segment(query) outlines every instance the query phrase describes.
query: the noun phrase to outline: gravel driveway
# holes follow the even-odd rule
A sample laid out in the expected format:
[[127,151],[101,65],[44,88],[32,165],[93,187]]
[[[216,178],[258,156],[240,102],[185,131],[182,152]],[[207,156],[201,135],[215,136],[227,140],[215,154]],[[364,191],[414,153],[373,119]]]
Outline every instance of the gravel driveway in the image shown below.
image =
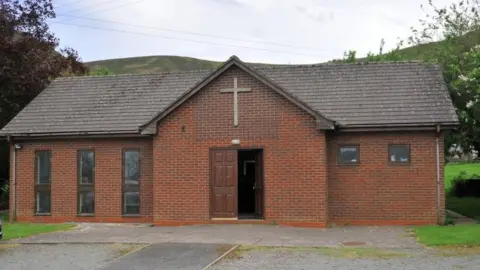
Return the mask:
[[113,245],[83,244],[36,245],[26,245],[2,244],[0,247],[0,269],[10,269],[14,270],[21,269],[69,269],[73,270],[82,269],[91,269],[112,260],[121,255],[120,250]]
[[37,269],[67,269],[71,270],[88,269],[116,270],[153,269],[202,269],[233,246],[228,245],[208,244],[189,244],[169,243],[148,245],[144,244],[124,244],[118,243],[116,244],[0,244],[0,269],[24,270]]
[[[148,245],[144,244],[119,244],[0,244],[0,269],[11,269],[15,270],[26,269],[93,269],[114,270],[129,269],[202,269],[225,252],[230,249],[231,245],[205,244],[165,243]],[[337,248],[327,247],[320,248],[310,247],[282,247],[242,246],[208,269],[336,269],[340,270],[353,269],[402,269],[436,270],[449,269],[479,269],[480,261],[480,249],[471,254],[441,252],[429,249],[422,249],[354,247]]]
[[304,269],[332,269],[343,270],[376,269],[380,270],[389,269],[400,270],[417,269],[422,270],[465,269],[479,269],[480,263],[480,255],[467,255],[453,256],[449,253],[444,254],[440,252],[426,249],[380,249],[376,250],[368,249],[364,252],[358,252],[358,249],[351,249],[347,248],[341,249],[327,249],[329,248],[314,250],[290,249],[270,249],[264,250],[260,248],[235,254],[229,258],[225,259],[214,265],[211,269]]
[[423,270],[460,269],[480,269],[480,248],[457,252],[436,251],[419,245],[406,227],[358,227],[319,229],[311,229],[261,225],[242,225],[234,226],[212,225],[176,227],[151,227],[127,225],[83,224],[76,230],[43,234],[23,239],[12,240],[0,244],[0,269],[202,269],[236,244],[241,244],[240,248],[231,253],[209,269],[377,269],[419,269]]

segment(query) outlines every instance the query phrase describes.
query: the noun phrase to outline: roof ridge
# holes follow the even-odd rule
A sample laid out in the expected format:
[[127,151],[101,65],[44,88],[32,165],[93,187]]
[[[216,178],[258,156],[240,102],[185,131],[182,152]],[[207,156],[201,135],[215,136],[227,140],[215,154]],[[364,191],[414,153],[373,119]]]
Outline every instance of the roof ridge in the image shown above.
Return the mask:
[[[311,67],[334,66],[345,66],[368,65],[395,64],[406,64],[413,63],[428,64],[428,62],[421,60],[401,60],[399,61],[374,61],[370,62],[366,61],[361,61],[353,63],[345,63],[331,62],[311,64],[274,64],[252,63],[244,63],[248,66],[256,70],[274,69],[281,68],[304,68]],[[62,77],[58,77],[54,80],[72,80],[86,78],[94,78],[117,77],[142,76],[177,74],[198,73],[212,72],[216,69],[196,69],[192,70],[170,71],[159,72],[145,73],[130,73],[122,74],[100,75],[71,76]]]
[[133,73],[121,74],[99,75],[94,75],[74,76],[58,77],[54,79],[57,80],[75,80],[85,78],[95,78],[116,77],[124,77],[143,76],[160,75],[177,74],[198,73],[202,73],[211,72],[214,70],[210,69],[200,69],[198,70],[176,71],[169,71],[154,73]]

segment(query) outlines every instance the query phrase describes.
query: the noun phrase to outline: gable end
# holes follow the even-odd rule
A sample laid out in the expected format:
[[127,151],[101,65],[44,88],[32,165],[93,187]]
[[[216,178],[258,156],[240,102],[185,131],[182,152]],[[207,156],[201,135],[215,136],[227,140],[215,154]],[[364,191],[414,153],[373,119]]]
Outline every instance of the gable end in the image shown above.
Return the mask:
[[157,129],[156,128],[158,122],[194,95],[209,83],[222,74],[228,69],[234,65],[238,67],[269,87],[282,96],[313,116],[316,120],[317,129],[326,130],[334,130],[334,121],[331,120],[325,117],[315,110],[291,94],[287,91],[258,73],[256,71],[249,67],[236,56],[232,56],[229,60],[203,80],[198,83],[163,111],[158,114],[148,122],[140,127],[141,134],[155,134]]

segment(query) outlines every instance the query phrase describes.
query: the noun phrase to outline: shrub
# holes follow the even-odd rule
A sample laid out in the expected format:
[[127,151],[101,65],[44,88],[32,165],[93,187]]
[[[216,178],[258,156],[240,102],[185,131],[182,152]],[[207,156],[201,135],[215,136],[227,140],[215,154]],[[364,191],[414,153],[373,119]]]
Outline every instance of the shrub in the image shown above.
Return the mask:
[[445,216],[444,223],[443,225],[447,226],[450,225],[455,225],[454,219],[448,214],[448,211]]
[[473,174],[467,174],[467,172],[462,170],[457,176],[453,177],[452,181],[451,186],[447,193],[448,196],[461,197],[480,197],[480,176]]
[[8,209],[9,201],[9,184],[7,183],[0,186],[0,210],[3,210]]

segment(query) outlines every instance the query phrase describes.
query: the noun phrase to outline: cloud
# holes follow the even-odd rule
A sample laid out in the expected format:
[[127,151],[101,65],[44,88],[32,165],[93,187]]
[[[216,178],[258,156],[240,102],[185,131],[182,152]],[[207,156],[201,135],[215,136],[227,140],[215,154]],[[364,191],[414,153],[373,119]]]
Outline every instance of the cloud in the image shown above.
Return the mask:
[[242,1],[236,0],[213,0],[211,1],[216,2],[222,4],[230,5],[243,6]]
[[[395,47],[397,38],[406,38],[410,32],[409,27],[415,24],[422,15],[418,0],[391,1],[375,0],[356,1],[352,0],[324,1],[310,0],[172,0],[118,0],[113,2],[106,0],[84,0],[72,6],[61,7],[56,13],[75,11],[71,15],[93,17],[98,19],[145,26],[199,33],[197,36],[183,33],[79,19],[71,20],[67,17],[58,17],[66,23],[82,25],[94,28],[108,28],[114,31],[107,31],[52,23],[51,27],[60,39],[62,44],[76,48],[85,61],[111,58],[149,55],[179,55],[223,61],[234,54],[246,61],[277,63],[316,63],[342,57],[344,51],[355,48],[360,56],[370,51],[377,51],[381,38],[386,39],[386,49]],[[144,35],[123,33],[115,31],[135,32]],[[451,1],[441,0],[438,4],[443,5]],[[224,36],[232,39],[215,38],[211,36]],[[62,0],[66,3],[72,1]]]

